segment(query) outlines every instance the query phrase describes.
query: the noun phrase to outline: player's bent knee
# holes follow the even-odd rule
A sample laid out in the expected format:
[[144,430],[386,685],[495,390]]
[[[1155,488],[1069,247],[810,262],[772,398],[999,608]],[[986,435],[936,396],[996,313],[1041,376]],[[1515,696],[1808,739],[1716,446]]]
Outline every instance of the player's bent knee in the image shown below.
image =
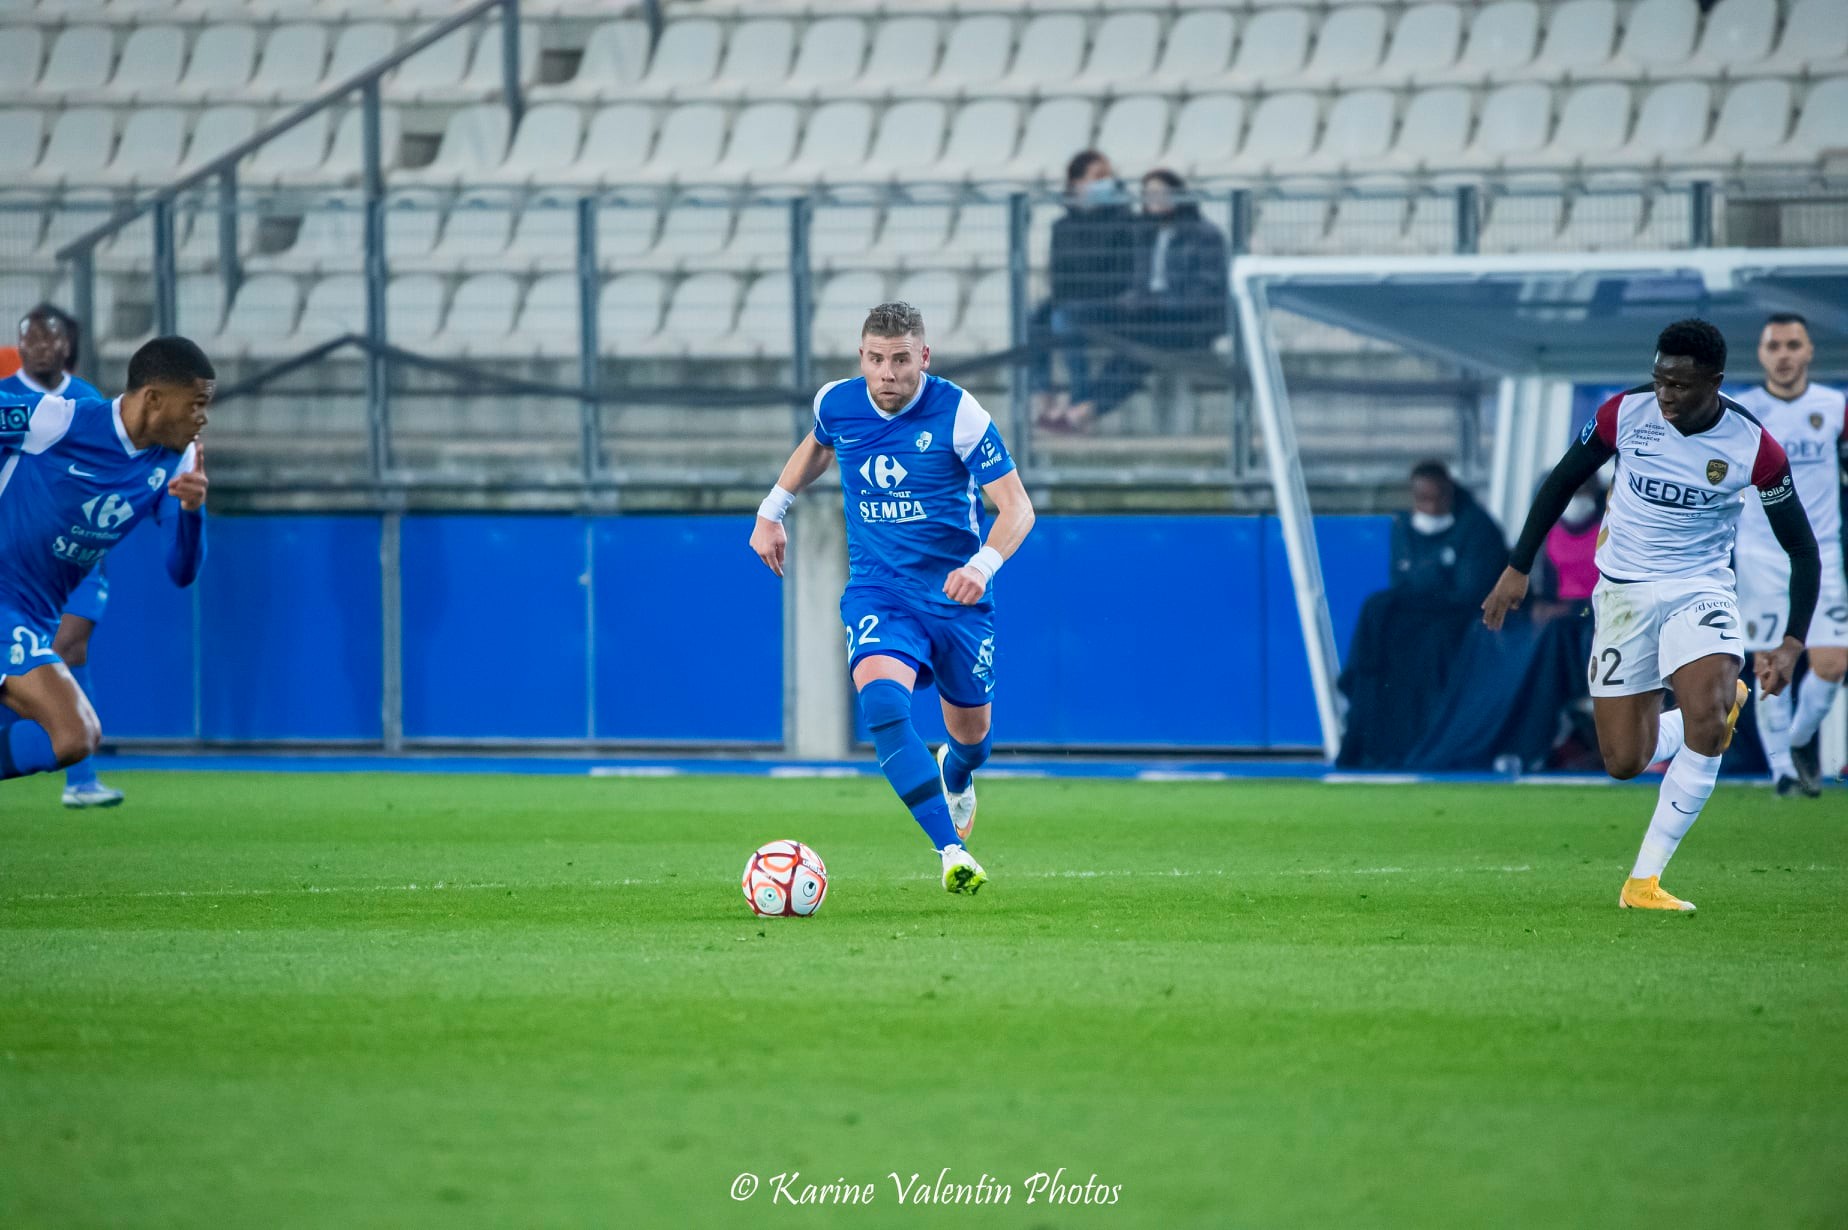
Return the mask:
[[909,690],[895,680],[887,679],[875,679],[862,688],[859,694],[859,702],[862,714],[869,728],[875,732],[910,720],[912,712],[912,696]]
[[1625,781],[1638,777],[1649,768],[1649,760],[1647,756],[1640,756],[1632,753],[1621,755],[1606,752],[1604,758],[1608,774],[1616,780]]

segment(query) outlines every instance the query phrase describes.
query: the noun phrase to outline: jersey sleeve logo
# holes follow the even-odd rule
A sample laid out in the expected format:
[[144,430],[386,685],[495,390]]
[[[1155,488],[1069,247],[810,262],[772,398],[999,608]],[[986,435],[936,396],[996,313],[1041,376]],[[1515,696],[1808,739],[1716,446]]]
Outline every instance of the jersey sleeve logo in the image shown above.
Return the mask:
[[1708,462],[1706,468],[1706,476],[1710,484],[1717,485],[1724,480],[1729,470],[1728,463],[1723,460],[1715,459]]

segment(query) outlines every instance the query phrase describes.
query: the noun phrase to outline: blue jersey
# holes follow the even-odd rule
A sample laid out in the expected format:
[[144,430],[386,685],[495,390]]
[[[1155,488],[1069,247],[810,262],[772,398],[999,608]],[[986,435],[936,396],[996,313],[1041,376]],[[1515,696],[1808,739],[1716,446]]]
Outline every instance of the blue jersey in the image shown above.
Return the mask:
[[915,602],[954,607],[959,605],[941,592],[946,576],[966,563],[983,544],[985,515],[979,488],[1014,471],[1015,465],[990,417],[973,396],[948,380],[926,374],[913,401],[895,413],[882,412],[872,401],[864,377],[824,385],[814,401],[815,439],[836,452],[844,494],[851,586],[872,585],[894,591]]
[[101,399],[102,395],[93,385],[67,372],[57,387],[44,387],[31,380],[22,369],[6,379],[0,381],[0,401],[24,400],[31,401],[44,394],[50,394],[70,400]]
[[73,590],[113,546],[149,518],[169,523],[173,532],[167,567],[178,584],[190,584],[203,554],[203,513],[184,513],[166,488],[170,478],[192,467],[196,450],[189,446],[184,455],[157,445],[135,450],[122,423],[119,400],[0,396],[0,605],[31,626],[54,624]]

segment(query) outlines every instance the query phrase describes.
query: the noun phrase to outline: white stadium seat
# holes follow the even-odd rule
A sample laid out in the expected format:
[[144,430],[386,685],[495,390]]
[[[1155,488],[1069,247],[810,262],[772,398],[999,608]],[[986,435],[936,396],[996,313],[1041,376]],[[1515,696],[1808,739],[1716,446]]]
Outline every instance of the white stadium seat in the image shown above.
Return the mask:
[[45,133],[45,111],[35,108],[15,107],[0,110],[0,149],[8,150],[14,176],[28,176],[39,161]]
[[1232,13],[1224,11],[1207,10],[1182,13],[1170,28],[1161,58],[1150,76],[1150,85],[1168,89],[1193,90],[1223,88],[1234,47],[1236,28]]
[[44,64],[44,36],[37,26],[12,25],[0,29],[0,97],[24,97],[33,95]]
[[1565,199],[1557,194],[1494,195],[1490,198],[1488,214],[1478,237],[1479,251],[1490,254],[1553,249],[1558,247],[1565,216]]
[[276,340],[270,354],[304,350],[347,333],[364,333],[366,316],[364,279],[358,274],[338,274],[319,278],[309,287],[292,338]]
[[537,104],[526,111],[505,158],[481,178],[497,183],[543,183],[555,178],[561,168],[576,161],[582,137],[582,113],[577,105],[566,103]]
[[1221,83],[1221,88],[1242,88],[1254,84],[1294,80],[1301,71],[1307,57],[1312,31],[1312,19],[1303,9],[1266,9],[1255,15],[1246,23],[1228,79]]
[[1455,64],[1444,72],[1421,75],[1421,82],[1434,83],[1446,81],[1479,85],[1508,80],[1510,76],[1523,70],[1535,57],[1539,45],[1540,9],[1535,0],[1498,0],[1477,10],[1470,24],[1466,43]]
[[[301,302],[300,288],[295,278],[279,274],[258,274],[247,278],[241,283],[220,331],[206,346],[211,355],[231,357],[255,351],[275,351],[278,342],[294,335]],[[214,275],[212,281],[221,281]]]
[[953,335],[960,324],[962,277],[955,272],[944,270],[914,272],[901,278],[894,292],[895,298],[919,309],[923,316],[927,334],[940,337]]
[[626,19],[602,24],[594,29],[585,43],[575,75],[566,82],[535,86],[534,97],[563,97],[586,99],[623,96],[635,90],[647,69],[649,38],[646,22]]
[[520,302],[520,284],[508,274],[486,273],[468,277],[457,287],[439,332],[429,340],[428,349],[439,354],[480,356],[500,356],[508,353],[508,337],[512,334]]
[[1337,254],[1389,254],[1404,250],[1408,202],[1403,196],[1341,198],[1337,201],[1328,231],[1315,246],[1314,251]]
[[1456,62],[1462,38],[1463,18],[1458,6],[1448,3],[1424,3],[1408,7],[1397,19],[1389,49],[1377,70],[1350,78],[1347,84],[1373,83],[1401,87],[1420,82],[1451,70]]
[[1363,168],[1379,165],[1388,159],[1394,130],[1395,106],[1393,95],[1387,90],[1370,89],[1350,91],[1339,95],[1329,112],[1320,141],[1314,152],[1284,169],[1293,174],[1335,174],[1356,166]]
[[578,194],[570,192],[548,191],[534,194],[526,200],[500,262],[501,268],[522,272],[543,272],[575,269],[577,253],[577,214]]
[[[360,194],[353,192],[321,194],[306,203],[293,243],[285,250],[252,257],[251,268],[291,273],[315,273],[333,270],[355,270],[362,265],[365,240],[365,219]],[[388,242],[387,259],[397,262]]]
[[1645,97],[1627,143],[1617,149],[1588,154],[1581,163],[1585,169],[1604,168],[1644,169],[1652,167],[1659,161],[1689,156],[1706,142],[1712,108],[1711,89],[1702,81],[1675,81],[1656,85]]
[[943,153],[933,166],[916,166],[914,174],[921,179],[962,179],[979,169],[984,170],[1008,162],[1016,148],[1021,121],[1019,104],[1009,99],[983,98],[966,103],[957,111]]
[[1323,199],[1266,198],[1261,200],[1254,210],[1252,251],[1257,254],[1274,254],[1299,252],[1319,246],[1326,231],[1330,212],[1330,203]]
[[782,84],[788,75],[795,42],[794,26],[788,20],[746,20],[733,28],[726,49],[724,61],[717,75],[707,82],[677,86],[672,93],[675,99],[735,100],[756,98],[762,89]]
[[181,162],[185,139],[186,115],[175,108],[150,107],[132,110],[127,115],[115,157],[104,170],[99,179],[112,184],[145,186],[162,184],[172,179]]
[[421,50],[395,68],[385,80],[385,90],[389,97],[397,99],[415,99],[440,96],[454,91],[465,75],[477,33],[476,27],[472,25],[462,28]]
[[177,26],[139,26],[130,33],[123,46],[121,58],[104,92],[114,100],[141,99],[167,100],[172,97],[186,62],[185,33]]
[[1333,87],[1360,79],[1380,68],[1385,52],[1388,24],[1386,12],[1373,4],[1332,10],[1323,20],[1318,31],[1314,53],[1299,80],[1302,86]]
[[1232,171],[1244,128],[1244,101],[1236,95],[1200,95],[1179,106],[1165,156],[1168,164],[1185,175],[1194,178]]
[[1848,22],[1842,19],[1841,0],[1797,0],[1789,9],[1776,50],[1765,59],[1754,64],[1730,67],[1729,71],[1745,74],[1781,75],[1811,74],[1822,75],[1848,70]]
[[748,103],[736,115],[724,157],[710,172],[710,182],[733,183],[752,183],[765,176],[774,176],[793,160],[796,149],[800,113],[796,104],[786,102]]
[[654,107],[639,103],[618,103],[599,108],[591,117],[586,136],[576,161],[568,166],[560,166],[553,177],[562,182],[585,184],[608,184],[629,181],[646,165],[653,142],[657,117]]
[[[362,182],[364,170],[363,110],[355,105],[346,109],[335,126],[332,143],[322,167],[314,178],[318,182],[330,184]],[[398,108],[382,108],[380,127],[381,160],[384,169],[388,172],[397,165],[401,118]]]
[[1108,106],[1099,124],[1096,145],[1102,151],[1117,151],[1117,156],[1133,155],[1135,167],[1153,166],[1163,162],[1168,143],[1170,119],[1169,104],[1165,98],[1146,96],[1119,97]]
[[1640,192],[1580,193],[1574,198],[1564,231],[1558,240],[1564,249],[1574,251],[1608,251],[1634,247],[1643,223],[1646,201]]
[[732,333],[736,319],[740,295],[739,279],[732,274],[708,272],[696,274],[681,281],[674,289],[659,330],[654,336],[631,345],[631,352],[683,355],[697,351],[707,339]]
[[331,51],[323,85],[331,86],[350,79],[393,52],[398,44],[397,27],[383,22],[361,22],[340,28]]
[[1709,170],[1731,168],[1749,149],[1776,148],[1784,141],[1789,131],[1794,108],[1792,88],[1788,81],[1779,79],[1756,79],[1737,83],[1728,90],[1706,145],[1680,160],[1682,166]]
[[[467,101],[504,98],[503,28],[500,21],[496,20],[486,24],[471,56],[468,69],[455,89],[454,95],[457,99]],[[522,22],[520,28],[518,74],[523,87],[536,79],[541,47],[538,27],[530,22]]]
[[621,355],[647,346],[658,333],[666,298],[666,284],[660,276],[649,273],[627,273],[607,281],[599,295],[600,352]]
[[877,98],[914,93],[933,79],[942,36],[941,25],[935,18],[922,16],[891,16],[875,23],[871,48],[859,77],[852,82],[830,80],[826,92],[829,97]]
[[1776,145],[1758,145],[1746,150],[1742,161],[1749,168],[1767,164],[1812,164],[1827,150],[1840,150],[1844,143],[1844,133],[1848,133],[1848,76],[1827,79],[1810,85],[1802,104],[1802,109],[1795,126],[1785,141]]
[[191,56],[176,89],[179,96],[197,99],[222,99],[242,97],[255,69],[258,45],[257,31],[250,25],[227,23],[203,28],[195,38]]
[[1039,102],[1027,118],[1018,147],[1010,160],[992,166],[972,168],[971,173],[976,179],[1049,180],[1062,184],[1064,168],[1072,153],[1091,146],[1095,120],[1095,106],[1090,100],[1081,98],[1054,98]]
[[1559,111],[1559,118],[1551,140],[1540,150],[1522,153],[1510,159],[1510,166],[1526,169],[1568,171],[1577,167],[1581,160],[1607,154],[1624,146],[1630,127],[1632,102],[1629,88],[1621,82],[1587,82],[1572,87]]
[[58,113],[39,163],[27,176],[30,181],[50,185],[65,183],[81,184],[99,182],[115,147],[113,110],[96,107],[70,107]]
[[1011,318],[1010,295],[1007,271],[1003,270],[980,275],[974,281],[966,297],[956,333],[943,338],[939,348],[947,353],[966,358],[1007,349],[1010,344]]
[[1247,139],[1236,160],[1237,170],[1249,174],[1266,174],[1286,171],[1309,156],[1316,140],[1320,105],[1317,96],[1306,92],[1270,94],[1261,100],[1253,114]]
[[[1751,72],[1754,66],[1768,59],[1772,52],[1778,24],[1778,5],[1761,0],[1720,0],[1707,14],[1697,51],[1675,71],[1688,75],[1708,78]],[[1839,21],[1848,23],[1848,10],[1837,6],[1836,15]]]
[[1538,54],[1525,67],[1513,70],[1507,76],[1507,80],[1540,80],[1553,82],[1583,79],[1600,75],[1614,53],[1617,27],[1617,10],[1614,0],[1569,0],[1549,11],[1545,25],[1545,37]]
[[437,192],[421,189],[403,189],[391,192],[386,198],[385,227],[387,263],[392,267],[407,270],[432,267],[431,260],[440,236],[443,217],[441,196]]
[[763,168],[753,181],[805,186],[832,179],[851,181],[858,178],[871,142],[874,119],[872,105],[861,100],[836,100],[820,105],[810,116],[795,157],[779,167]]
[[866,160],[856,175],[850,170],[844,172],[863,182],[882,182],[901,177],[914,178],[922,175],[936,162],[943,147],[948,122],[947,107],[936,100],[914,99],[896,103],[886,108],[879,120],[876,134]]
[[654,158],[630,178],[635,182],[654,183],[703,183],[711,181],[712,170],[719,161],[726,132],[726,114],[720,105],[708,103],[678,105],[668,111],[655,146]]
[[604,201],[598,212],[598,259],[600,268],[607,270],[622,270],[630,267],[652,250],[660,227],[661,210],[652,204],[617,201]]
[[660,232],[647,252],[633,257],[629,263],[631,267],[671,270],[714,264],[726,247],[733,228],[734,212],[723,200],[694,197],[681,199],[665,212]]
[[509,244],[517,208],[517,196],[505,189],[478,189],[462,193],[446,215],[440,237],[427,258],[432,268],[468,271],[497,269]]
[[329,27],[320,23],[299,23],[276,27],[265,36],[258,65],[244,92],[250,97],[265,100],[301,101],[319,92],[325,75],[329,46]]
[[183,274],[178,278],[175,288],[176,327],[181,333],[210,337],[219,334],[226,319],[224,285],[223,279],[216,274]]
[[[873,242],[880,220],[880,211],[873,206],[845,203],[815,210],[810,235],[810,258],[816,268],[829,272],[839,269],[865,267],[873,258]],[[882,253],[875,258],[881,261],[898,258],[899,253]]]
[[1147,82],[1155,67],[1161,47],[1161,20],[1155,13],[1117,13],[1108,14],[1097,26],[1082,72],[1067,80],[1049,74],[1044,81],[1043,89],[1091,95],[1139,86]]
[[715,20],[674,20],[666,25],[650,61],[647,71],[634,89],[642,95],[665,98],[677,90],[702,86],[710,82],[717,72],[723,43],[722,27]]
[[240,177],[252,184],[263,185],[311,182],[327,161],[332,124],[330,112],[323,110],[311,114],[288,130],[259,147],[240,167]]
[[[1680,73],[1692,55],[1700,19],[1700,8],[1697,0],[1639,0],[1626,14],[1623,37],[1616,55],[1603,65],[1586,72],[1585,76],[1632,80]],[[1568,233],[1574,224],[1568,221]]]
[[885,275],[875,272],[857,271],[837,274],[824,280],[817,296],[812,332],[816,354],[831,357],[851,355],[855,350],[863,323],[870,308],[887,299]]
[[413,350],[426,349],[437,332],[441,322],[444,293],[443,279],[434,274],[399,274],[391,278],[386,290],[386,337],[391,344]]
[[787,353],[791,344],[793,311],[791,284],[788,273],[770,272],[752,279],[746,286],[733,328],[729,333],[703,340],[698,347],[699,353],[727,357],[757,357],[762,355]]
[[950,26],[937,70],[927,78],[907,84],[906,94],[932,97],[952,97],[986,92],[1006,75],[1014,40],[1013,23],[1010,18],[996,15],[980,15],[959,18]]
[[1406,106],[1397,139],[1386,163],[1387,168],[1407,173],[1445,169],[1459,164],[1470,132],[1471,102],[1469,91],[1461,87],[1445,86],[1416,92]]
[[69,26],[62,30],[53,44],[49,57],[32,93],[43,100],[63,96],[74,100],[92,96],[100,92],[110,74],[114,59],[113,36],[108,28],[100,26]]
[[429,165],[401,170],[398,177],[407,182],[451,185],[479,181],[501,164],[507,152],[509,132],[508,109],[498,104],[482,104],[462,108],[450,116],[436,157]]
[[552,273],[537,278],[528,290],[512,333],[507,342],[507,353],[557,359],[573,357],[579,353],[580,327],[578,279],[574,273]]
[[223,105],[208,108],[199,114],[192,127],[184,164],[176,169],[176,173],[188,172],[212,160],[255,135],[258,127],[257,112],[251,107],[239,105]]
[[1534,155],[1544,150],[1550,132],[1552,92],[1543,84],[1527,82],[1499,87],[1491,91],[1483,103],[1474,139],[1469,147],[1450,163],[1451,169],[1489,170],[1498,168],[1508,159]]
[[738,210],[736,220],[724,247],[718,251],[689,258],[685,263],[686,268],[709,268],[741,273],[788,268],[791,218],[788,202],[780,200],[748,201]]
[[60,199],[58,208],[51,211],[33,260],[33,264],[49,269],[56,266],[58,249],[108,220],[115,207],[114,194],[100,189],[80,189],[65,192]]
[[754,98],[806,100],[834,95],[836,83],[852,81],[858,76],[866,56],[867,36],[865,23],[856,17],[831,17],[813,22],[804,33],[793,66],[782,80],[763,83],[751,93]]

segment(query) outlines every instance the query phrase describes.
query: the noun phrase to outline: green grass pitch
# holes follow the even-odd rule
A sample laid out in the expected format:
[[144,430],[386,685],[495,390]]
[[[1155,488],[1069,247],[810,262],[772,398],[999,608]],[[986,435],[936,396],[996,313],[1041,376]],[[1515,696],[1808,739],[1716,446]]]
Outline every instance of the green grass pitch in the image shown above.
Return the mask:
[[[977,899],[946,897],[922,837],[878,780],[120,774],[130,802],[112,813],[64,813],[52,778],[0,789],[0,1226],[530,1226],[910,1225],[1839,1227],[1848,1224],[1848,815],[1842,796],[1781,805],[1764,790],[1722,787],[1665,879],[1702,908],[1694,917],[1619,912],[1614,900],[1655,798],[1643,789],[990,780],[973,845],[994,879]],[[815,920],[760,921],[748,914],[737,880],[752,847],[779,836],[807,840],[829,860],[832,892]],[[1007,1183],[1011,1202],[972,1208],[899,1205],[891,1172],[929,1187],[946,1166],[951,1184]],[[774,1175],[814,1184],[874,1185],[871,1206],[772,1205]],[[1111,1205],[1027,1204],[1029,1175],[1064,1168],[1062,1181],[1118,1187]],[[744,1172],[761,1182],[747,1202],[730,1194]]]

